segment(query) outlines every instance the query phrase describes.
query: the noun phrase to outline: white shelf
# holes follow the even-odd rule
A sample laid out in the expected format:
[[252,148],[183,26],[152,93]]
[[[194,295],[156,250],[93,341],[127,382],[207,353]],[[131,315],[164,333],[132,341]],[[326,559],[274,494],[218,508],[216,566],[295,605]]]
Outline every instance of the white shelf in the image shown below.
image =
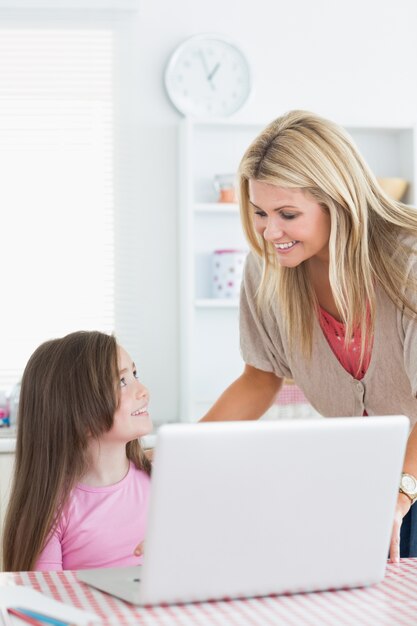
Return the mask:
[[239,303],[238,299],[231,299],[209,298],[196,299],[195,304],[196,308],[209,308],[207,309],[216,308],[238,308]]
[[216,203],[213,202],[209,203],[195,203],[194,208],[195,212],[200,213],[214,214],[223,213],[238,213],[239,209],[239,205],[236,203]]

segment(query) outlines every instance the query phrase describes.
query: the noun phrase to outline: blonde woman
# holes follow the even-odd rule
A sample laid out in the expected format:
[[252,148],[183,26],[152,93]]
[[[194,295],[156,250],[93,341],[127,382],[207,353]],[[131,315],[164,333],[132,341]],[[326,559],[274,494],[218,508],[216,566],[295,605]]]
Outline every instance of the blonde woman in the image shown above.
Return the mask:
[[401,556],[417,556],[417,514],[410,508],[417,493],[417,284],[417,210],[390,199],[382,190],[347,134],[337,125],[308,112],[292,111],[274,121],[256,138],[243,157],[239,171],[241,220],[252,251],[248,257],[242,285],[240,315],[241,349],[245,364],[244,372],[221,396],[203,420],[254,419],[260,417],[271,404],[285,377],[293,378],[316,409],[324,416],[356,416],[383,414],[406,414],[410,419],[411,428],[405,460],[390,548],[391,561],[398,561],[401,529]]

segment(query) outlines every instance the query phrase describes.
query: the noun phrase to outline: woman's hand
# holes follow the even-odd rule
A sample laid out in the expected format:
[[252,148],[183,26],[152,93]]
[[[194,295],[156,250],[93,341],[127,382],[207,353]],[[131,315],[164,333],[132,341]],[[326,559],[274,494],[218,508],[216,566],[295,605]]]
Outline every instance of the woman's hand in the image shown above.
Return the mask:
[[403,518],[407,514],[411,507],[411,501],[405,494],[399,493],[397,501],[390,546],[390,561],[393,563],[398,563],[400,558],[400,531]]
[[144,541],[143,541],[137,545],[134,551],[134,555],[137,556],[142,556],[144,552]]

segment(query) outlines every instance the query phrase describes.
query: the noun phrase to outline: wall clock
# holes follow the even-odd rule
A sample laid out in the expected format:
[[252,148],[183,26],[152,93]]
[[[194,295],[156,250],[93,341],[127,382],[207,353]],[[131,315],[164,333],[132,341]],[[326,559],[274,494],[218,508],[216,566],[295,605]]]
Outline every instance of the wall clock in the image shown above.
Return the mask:
[[228,39],[219,35],[201,34],[185,40],[173,53],[169,60],[165,73],[165,87],[171,102],[183,115],[199,118],[230,116],[241,108],[246,101],[251,91],[251,76],[249,64],[245,56],[239,48]]

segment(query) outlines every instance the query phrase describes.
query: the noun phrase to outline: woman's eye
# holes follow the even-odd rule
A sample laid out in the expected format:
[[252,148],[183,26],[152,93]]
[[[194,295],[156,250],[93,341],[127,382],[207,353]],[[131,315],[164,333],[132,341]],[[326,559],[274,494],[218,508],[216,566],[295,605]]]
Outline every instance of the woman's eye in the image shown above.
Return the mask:
[[284,219],[289,220],[295,219],[296,215],[297,214],[291,213],[282,212],[281,215]]
[[125,387],[127,385],[127,381],[126,381],[125,377],[122,377],[120,380],[120,385],[121,387]]
[[259,216],[260,217],[265,217],[266,215],[266,213],[262,211],[255,211],[255,215]]
[[134,378],[136,379],[140,378],[139,377],[137,370],[134,370],[133,373]]

